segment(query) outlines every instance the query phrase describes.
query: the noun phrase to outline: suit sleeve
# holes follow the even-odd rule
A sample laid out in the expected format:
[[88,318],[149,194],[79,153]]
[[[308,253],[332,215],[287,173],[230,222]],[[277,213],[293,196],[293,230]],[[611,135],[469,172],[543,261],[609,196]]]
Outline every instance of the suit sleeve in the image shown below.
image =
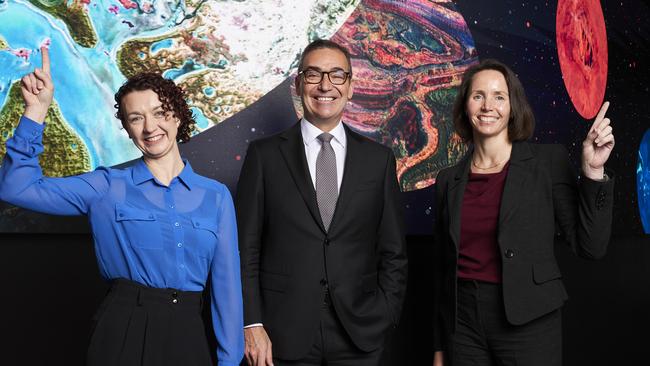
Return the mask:
[[261,243],[263,229],[264,205],[263,171],[261,161],[255,143],[250,143],[238,182],[235,203],[237,216],[241,265],[242,285],[244,308],[244,326],[256,323],[263,323],[261,307],[261,298],[259,280],[259,275]]
[[407,263],[403,216],[403,208],[400,197],[400,191],[396,175],[396,165],[394,156],[391,151],[388,155],[385,171],[384,194],[384,203],[381,221],[379,226],[378,245],[380,256],[380,263],[378,271],[379,284],[385,295],[390,308],[393,324],[397,325],[401,312],[405,293],[407,276]]
[[559,145],[553,154],[553,200],[556,222],[563,237],[575,253],[581,257],[589,259],[597,259],[605,256],[611,233],[611,229],[613,209],[613,191],[614,185],[613,174],[609,171],[610,177],[606,182],[598,182],[582,176],[576,184],[576,175],[570,163],[567,149]]

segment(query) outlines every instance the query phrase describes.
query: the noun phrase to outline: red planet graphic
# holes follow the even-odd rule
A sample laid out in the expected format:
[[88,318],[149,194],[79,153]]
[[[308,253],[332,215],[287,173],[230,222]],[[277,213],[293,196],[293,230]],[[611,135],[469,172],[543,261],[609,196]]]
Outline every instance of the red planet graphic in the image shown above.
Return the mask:
[[556,15],[556,40],[559,60],[565,86],[572,102],[579,114],[586,119],[591,119],[596,115],[603,101],[607,81],[608,59],[607,39],[604,18],[599,0],[559,0]]

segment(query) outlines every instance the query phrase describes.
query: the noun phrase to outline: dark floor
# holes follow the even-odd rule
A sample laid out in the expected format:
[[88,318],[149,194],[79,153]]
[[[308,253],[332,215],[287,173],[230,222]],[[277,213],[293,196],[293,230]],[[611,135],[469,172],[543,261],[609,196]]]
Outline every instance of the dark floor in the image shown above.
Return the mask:
[[[0,243],[0,267],[3,271],[0,281],[1,296],[0,305],[2,340],[0,344],[0,365],[82,365],[91,317],[107,288],[98,275],[90,235],[49,235],[3,234]],[[564,309],[565,365],[648,365],[648,336],[641,331],[650,327],[650,237],[628,237],[613,238],[608,254],[603,260],[592,262],[576,258],[566,248],[558,247],[556,251],[570,298]],[[401,323],[387,348],[384,365],[431,365],[431,340],[429,335],[431,278],[429,265],[431,254],[430,237],[409,237],[410,274],[408,295]]]

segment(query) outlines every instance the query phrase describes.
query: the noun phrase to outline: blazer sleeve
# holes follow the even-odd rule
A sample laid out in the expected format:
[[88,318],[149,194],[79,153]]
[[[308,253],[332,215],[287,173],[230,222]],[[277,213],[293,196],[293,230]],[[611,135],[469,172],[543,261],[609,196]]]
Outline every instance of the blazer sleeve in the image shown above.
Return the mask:
[[558,145],[554,150],[552,163],[553,185],[552,193],[555,217],[561,235],[574,252],[581,257],[589,259],[598,259],[605,255],[610,238],[613,210],[614,175],[608,171],[609,179],[604,182],[595,181],[585,177],[581,177],[576,184],[576,175],[571,165],[566,147]]
[[384,195],[384,205],[379,226],[378,249],[380,256],[380,264],[378,270],[378,276],[379,284],[385,295],[390,308],[393,324],[397,325],[400,316],[406,289],[407,273],[407,262],[403,216],[403,211],[399,187],[396,175],[396,164],[394,154],[389,150],[385,168]]
[[263,183],[264,179],[261,159],[255,143],[250,143],[239,178],[235,200],[238,228],[244,310],[244,325],[263,323],[261,307],[261,297],[259,281],[261,242],[263,230],[264,208],[264,190]]

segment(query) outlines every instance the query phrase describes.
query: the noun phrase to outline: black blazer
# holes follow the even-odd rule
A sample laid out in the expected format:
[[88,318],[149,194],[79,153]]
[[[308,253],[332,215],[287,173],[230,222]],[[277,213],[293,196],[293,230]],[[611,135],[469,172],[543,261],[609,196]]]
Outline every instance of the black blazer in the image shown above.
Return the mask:
[[[554,243],[557,232],[577,255],[585,258],[594,259],[604,256],[610,237],[613,202],[613,176],[606,182],[598,182],[585,178],[577,179],[565,148],[560,145],[545,145],[520,142],[513,144],[509,167],[502,196],[498,222],[497,238],[502,262],[502,276],[503,298],[507,320],[514,325],[521,325],[561,307],[567,296],[554,255]],[[456,299],[457,263],[461,224],[461,206],[471,164],[471,152],[459,163],[438,173],[436,185],[436,199],[437,211],[435,231],[434,302],[436,349],[440,349],[446,337],[454,331],[456,316]]]
[[387,331],[396,325],[401,311],[407,276],[404,231],[394,155],[391,150],[353,132],[346,126],[347,147],[344,174],[336,208],[328,234],[324,229],[317,206],[316,195],[308,170],[299,122],[283,133],[251,143],[241,172],[236,197],[242,276],[245,324],[263,323],[272,343],[274,356],[288,360],[302,358],[309,350],[318,327],[324,296],[324,286],[328,286],[336,313],[355,344],[365,352],[382,346]]

